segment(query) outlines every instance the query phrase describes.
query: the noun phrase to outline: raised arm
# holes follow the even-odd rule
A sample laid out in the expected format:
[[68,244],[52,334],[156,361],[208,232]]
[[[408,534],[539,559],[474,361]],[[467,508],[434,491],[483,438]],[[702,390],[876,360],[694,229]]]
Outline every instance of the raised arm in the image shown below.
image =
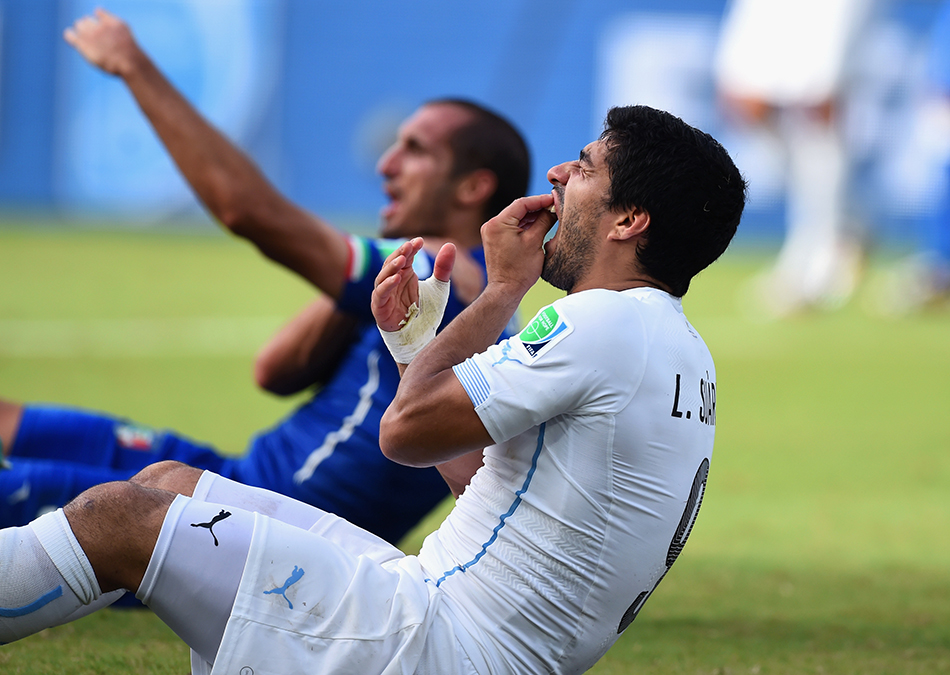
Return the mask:
[[185,178],[208,210],[231,232],[252,242],[268,257],[294,271],[334,298],[338,298],[343,287],[349,251],[345,236],[321,219],[293,204],[275,189],[247,156],[204,119],[172,85],[137,44],[130,30],[120,19],[99,8],[93,16],[82,17],[63,33],[65,40],[93,65],[123,80]]
[[[453,321],[406,366],[400,366],[403,376],[395,398],[382,418],[380,447],[389,458],[401,463],[414,466],[438,465],[493,443],[452,368],[473,354],[483,351],[495,342],[527,291],[539,278],[544,259],[542,246],[545,236],[555,222],[555,216],[545,209],[553,203],[553,195],[547,194],[519,199],[481,227],[486,252],[488,284],[480,296]],[[418,282],[411,270],[411,257],[421,244],[415,239],[399,249],[387,261],[378,277],[373,299],[373,311],[380,329],[396,331],[410,304],[418,299]]]

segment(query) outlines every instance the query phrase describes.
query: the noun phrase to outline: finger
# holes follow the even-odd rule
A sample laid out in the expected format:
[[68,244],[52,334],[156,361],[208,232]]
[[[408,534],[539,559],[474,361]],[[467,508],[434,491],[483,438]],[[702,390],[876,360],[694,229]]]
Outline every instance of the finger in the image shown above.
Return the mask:
[[73,28],[70,27],[64,30],[63,35],[64,40],[69,44],[74,47],[76,46],[77,42],[77,36]]
[[404,244],[406,260],[405,267],[411,267],[415,256],[423,247],[424,243],[423,239],[420,237],[415,237]]
[[77,40],[82,38],[91,34],[94,29],[96,24],[95,20],[91,17],[86,16],[79,19],[74,23],[73,29],[76,36]]
[[379,286],[383,280],[398,274],[400,270],[405,269],[405,256],[397,251],[389,256],[381,268],[375,280],[375,286]]
[[123,22],[116,16],[102,8],[97,8],[95,11],[95,18],[97,23],[106,26],[114,26],[121,25]]
[[396,258],[401,256],[405,258],[404,265],[408,264],[410,267],[415,254],[423,247],[423,241],[421,237],[416,237],[401,244],[387,257],[385,264]]
[[399,287],[400,277],[399,275],[393,275],[381,280],[377,286],[374,295],[374,301],[377,297],[380,301],[379,304],[383,305],[392,300],[393,291]]
[[535,218],[529,216],[536,213],[549,212],[548,208],[554,204],[554,197],[550,192],[545,194],[528,196],[517,199],[499,213],[494,220],[510,226],[526,227],[534,223]]
[[375,290],[371,299],[371,310],[379,326],[386,330],[398,330],[398,323],[403,317],[396,310],[396,291],[398,287],[398,277],[391,277],[382,281]]
[[539,244],[543,240],[558,221],[557,215],[543,208],[542,210],[529,212],[522,220],[519,225],[522,231],[522,235],[529,241],[538,240]]
[[397,269],[392,274],[386,275],[380,275],[373,295],[374,299],[378,296],[382,303],[395,301],[396,297],[404,286],[409,276],[404,269]]
[[531,195],[521,198],[525,207],[528,212],[546,210],[554,204],[554,197],[552,193],[549,192],[537,195]]
[[422,239],[417,237],[412,240],[404,242],[394,249],[385,260],[378,278],[382,276],[391,274],[400,269],[411,268],[414,256],[422,247]]
[[433,276],[440,281],[449,281],[455,262],[457,254],[457,250],[454,244],[450,243],[446,243],[441,248],[437,254],[434,263]]

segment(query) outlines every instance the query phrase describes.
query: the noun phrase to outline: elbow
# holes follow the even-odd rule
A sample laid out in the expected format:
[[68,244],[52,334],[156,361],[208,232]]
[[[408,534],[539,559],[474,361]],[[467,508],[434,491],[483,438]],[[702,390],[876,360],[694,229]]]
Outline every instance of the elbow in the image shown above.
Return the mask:
[[254,221],[250,209],[243,206],[239,201],[234,200],[222,201],[222,205],[214,210],[214,214],[224,228],[238,237],[247,238],[249,232]]
[[276,394],[281,394],[280,388],[272,369],[263,359],[259,359],[254,363],[253,376],[255,382],[259,388],[268,392]]
[[258,387],[266,391],[274,393],[274,388],[273,375],[269,365],[259,358],[255,361],[253,369],[253,378]]
[[433,463],[421,460],[418,453],[413,451],[417,449],[416,439],[402,417],[394,410],[395,403],[389,406],[383,415],[380,426],[379,444],[383,455],[390,460],[402,465],[420,468],[429,466]]
[[266,350],[256,358],[253,368],[253,379],[259,388],[272,394],[279,396],[286,396],[295,393],[299,390],[290,385],[286,380],[286,377],[282,377],[283,373],[277,366],[277,365]]

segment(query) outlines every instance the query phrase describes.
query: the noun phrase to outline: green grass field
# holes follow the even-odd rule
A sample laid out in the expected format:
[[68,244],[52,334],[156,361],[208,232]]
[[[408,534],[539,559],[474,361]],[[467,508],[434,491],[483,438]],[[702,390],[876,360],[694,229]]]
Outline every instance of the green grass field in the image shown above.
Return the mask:
[[[689,317],[705,338],[717,360],[718,426],[716,448],[702,513],[682,556],[633,625],[593,672],[601,674],[855,674],[950,673],[950,309],[895,321],[865,311],[868,289],[841,311],[768,322],[740,303],[741,290],[768,259],[762,252],[737,249],[698,278],[684,303]],[[264,261],[248,246],[219,235],[39,231],[0,229],[0,396],[86,405],[121,413],[153,425],[168,426],[240,453],[250,433],[274,421],[295,403],[259,393],[250,378],[256,347],[312,295],[306,285]],[[106,611],[0,649],[1,673],[187,673],[187,649],[147,611]],[[418,550],[423,533],[437,525],[445,510],[432,515],[402,544],[406,551]],[[540,285],[526,300],[526,316],[553,295]],[[884,264],[875,259],[871,275]]]

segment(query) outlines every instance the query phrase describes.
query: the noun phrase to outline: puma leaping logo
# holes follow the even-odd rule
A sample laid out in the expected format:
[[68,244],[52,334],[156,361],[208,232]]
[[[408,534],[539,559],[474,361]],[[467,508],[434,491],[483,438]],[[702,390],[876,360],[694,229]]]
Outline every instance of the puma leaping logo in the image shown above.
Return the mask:
[[502,357],[497,361],[491,364],[493,367],[507,361],[518,363],[523,365],[521,361],[510,354],[511,350],[511,343],[505,342],[502,346]]
[[295,565],[294,570],[284,583],[283,586],[263,592],[265,594],[280,594],[288,603],[289,609],[293,610],[293,603],[287,598],[286,593],[289,587],[301,579],[305,572],[300,568]]
[[232,514],[223,509],[209,522],[207,523],[195,523],[190,525],[193,527],[203,527],[208,529],[213,538],[215,547],[216,546],[220,545],[213,531],[213,526],[220,521],[230,517]]

